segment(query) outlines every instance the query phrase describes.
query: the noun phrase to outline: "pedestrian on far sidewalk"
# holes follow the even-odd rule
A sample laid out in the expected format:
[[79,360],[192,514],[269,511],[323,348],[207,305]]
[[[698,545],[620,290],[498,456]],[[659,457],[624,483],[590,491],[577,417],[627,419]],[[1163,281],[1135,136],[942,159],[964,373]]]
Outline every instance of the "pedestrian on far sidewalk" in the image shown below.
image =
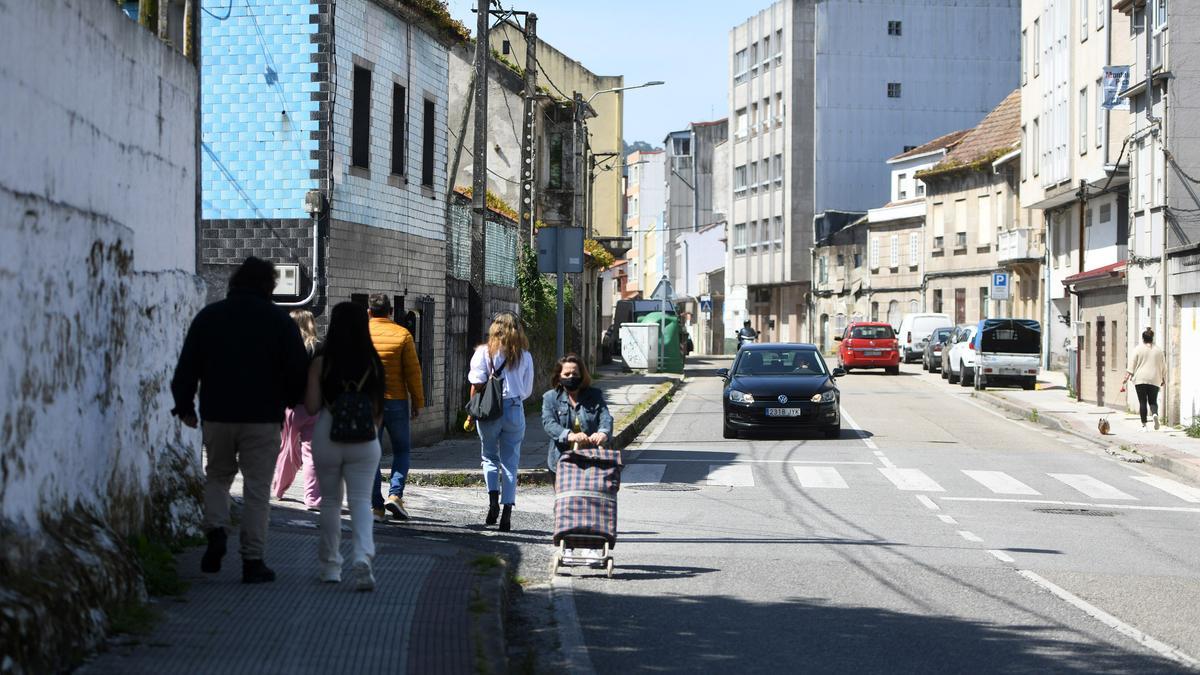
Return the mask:
[[385,501],[382,491],[382,477],[377,478],[381,488],[373,492],[372,503],[375,518],[381,520],[385,517],[385,509],[397,520],[407,520],[409,516],[403,501],[406,480],[410,465],[410,419],[416,419],[424,403],[422,375],[413,338],[409,331],[391,320],[392,303],[386,294],[372,294],[369,299],[370,337],[383,364],[386,377],[382,435],[385,429],[390,440],[392,452],[392,470],[388,495]]
[[576,448],[603,447],[611,441],[613,430],[613,420],[601,390],[591,385],[591,378],[581,358],[574,354],[568,354],[557,362],[551,381],[552,388],[543,395],[542,417],[543,427],[551,439],[547,460],[548,468],[553,472],[557,471],[558,460],[561,454]]
[[488,525],[499,523],[499,531],[511,531],[511,515],[515,500],[521,448],[526,428],[523,402],[532,394],[534,366],[528,343],[517,317],[512,312],[503,312],[495,317],[489,329],[487,342],[477,347],[471,359],[468,376],[472,395],[482,390],[492,375],[502,379],[502,415],[492,420],[477,420],[477,431],[481,441],[482,467],[489,498],[489,508],[484,522]]
[[344,301],[333,308],[325,346],[309,367],[305,406],[318,415],[313,437],[313,456],[323,497],[320,512],[320,537],[318,553],[322,581],[334,584],[341,581],[342,557],[340,552],[341,530],[340,510],[344,483],[351,516],[352,546],[352,566],[357,590],[370,591],[376,586],[371,564],[375,555],[371,498],[376,492],[381,451],[378,429],[385,415],[385,369],[371,341],[367,314],[360,305]]
[[[319,511],[321,500],[319,485],[312,459],[311,443],[316,416],[309,413],[307,407],[303,403],[287,410],[281,436],[281,445],[272,486],[272,495],[277,499],[282,499],[286,491],[292,484],[298,471],[302,472],[305,485],[304,501],[308,511]],[[290,314],[300,330],[310,362],[320,348],[314,317],[310,310],[292,310]]]
[[[196,428],[202,419],[203,440],[207,457],[203,526],[209,543],[200,563],[205,573],[218,573],[226,551],[227,529],[230,525],[230,488],[240,468],[244,481],[244,508],[241,520],[240,552],[243,563],[242,583],[271,582],[276,575],[264,562],[269,516],[270,487],[286,409],[298,404],[303,396],[308,357],[297,325],[284,310],[271,303],[275,282],[274,264],[251,256],[231,276],[227,298],[204,308],[191,322],[171,385],[175,406],[172,411],[188,427]],[[193,405],[198,387],[200,403],[199,420]]]
[[1131,356],[1123,383],[1133,380],[1139,403],[1139,410],[1142,430],[1147,431],[1147,407],[1152,415],[1153,427],[1156,431],[1160,426],[1158,396],[1160,389],[1165,383],[1166,365],[1164,354],[1160,347],[1154,345],[1154,331],[1148,327],[1142,334],[1142,344],[1137,347]]

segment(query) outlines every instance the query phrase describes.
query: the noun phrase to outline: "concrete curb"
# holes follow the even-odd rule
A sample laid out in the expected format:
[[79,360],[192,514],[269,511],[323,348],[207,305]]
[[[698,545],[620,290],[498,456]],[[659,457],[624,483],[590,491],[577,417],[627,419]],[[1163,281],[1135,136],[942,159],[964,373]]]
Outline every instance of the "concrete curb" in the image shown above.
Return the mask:
[[474,589],[479,606],[486,609],[477,613],[472,611],[472,629],[476,652],[475,657],[475,672],[480,673],[495,673],[502,675],[508,672],[507,642],[505,634],[508,599],[509,562],[500,556],[495,556],[501,561],[499,566],[484,570],[476,569]]
[[684,377],[673,378],[664,384],[669,386],[659,388],[646,400],[639,402],[638,406],[649,404],[636,414],[632,414],[615,422],[613,448],[622,449],[629,445],[650,422],[667,404],[670,399],[683,383]]
[[[1034,422],[1088,442],[1125,461],[1143,462],[1167,472],[1195,483],[1200,483],[1200,468],[1163,452],[1151,452],[1141,448],[1135,448],[1133,452],[1123,450],[1116,444],[1097,439],[1092,435],[1078,431],[1068,422],[1051,413],[1039,412],[1037,418]],[[1002,396],[984,391],[975,391],[971,394],[979,400],[993,406],[1028,419],[1032,410],[1020,404],[1013,402]]]

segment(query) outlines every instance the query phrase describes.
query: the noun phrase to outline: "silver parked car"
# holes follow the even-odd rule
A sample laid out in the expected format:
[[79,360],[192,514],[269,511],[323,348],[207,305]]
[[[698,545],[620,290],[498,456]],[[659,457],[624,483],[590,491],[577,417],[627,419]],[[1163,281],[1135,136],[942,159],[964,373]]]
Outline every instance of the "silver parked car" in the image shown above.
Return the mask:
[[953,327],[943,327],[934,330],[925,344],[923,352],[922,364],[923,370],[931,373],[941,371],[943,349],[954,331]]

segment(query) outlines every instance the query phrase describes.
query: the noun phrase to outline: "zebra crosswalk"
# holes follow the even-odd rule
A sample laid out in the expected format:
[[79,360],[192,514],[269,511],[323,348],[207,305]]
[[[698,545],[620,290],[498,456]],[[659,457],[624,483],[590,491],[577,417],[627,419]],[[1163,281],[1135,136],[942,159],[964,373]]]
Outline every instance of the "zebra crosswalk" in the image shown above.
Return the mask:
[[[880,467],[866,462],[851,466],[828,465],[794,464],[788,468],[788,482],[805,491],[842,491],[891,485],[898,491],[945,494],[972,494],[1016,498],[1077,499],[1084,497],[1103,502],[1138,502],[1164,498],[1200,505],[1200,489],[1165,477],[1142,475],[1101,479],[1087,474],[1073,473],[1031,473],[1020,478],[1003,471],[971,469],[946,469],[944,473],[912,468]],[[636,462],[626,466],[622,475],[623,485],[651,484],[675,481],[727,487],[756,487],[768,475],[776,475],[781,463],[761,463],[739,462],[707,465],[691,461],[674,464],[668,462]]]

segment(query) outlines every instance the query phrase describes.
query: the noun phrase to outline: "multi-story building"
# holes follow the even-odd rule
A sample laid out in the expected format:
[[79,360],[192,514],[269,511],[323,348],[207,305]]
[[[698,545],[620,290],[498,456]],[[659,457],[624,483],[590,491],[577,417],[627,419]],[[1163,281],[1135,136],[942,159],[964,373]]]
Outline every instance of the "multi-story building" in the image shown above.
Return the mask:
[[[1047,367],[1074,369],[1103,350],[1110,377],[1125,348],[1125,306],[1117,298],[1124,294],[1125,275],[1108,275],[1128,257],[1128,148],[1123,141],[1128,131],[1129,113],[1104,107],[1104,67],[1129,63],[1132,56],[1128,18],[1108,7],[1113,3],[1072,0],[1023,0],[1021,24],[1021,133],[1022,137],[1020,191],[1022,207],[1041,212],[1048,260],[1044,292],[1044,353]],[[1089,338],[1084,322],[1106,321],[1106,329],[1094,329]],[[1094,376],[1089,391],[1099,391]],[[1118,387],[1109,385],[1108,394],[1116,394]]]
[[684,275],[684,265],[675,241],[681,234],[698,231],[716,222],[714,215],[713,163],[715,146],[725,141],[728,135],[728,120],[690,123],[687,129],[670,133],[664,141],[666,157],[665,196],[665,212],[666,250],[673,253],[666,258],[666,272],[678,293],[691,283]]
[[445,12],[382,0],[289,0],[268,5],[206,2],[201,24],[202,217],[199,260],[212,297],[223,296],[230,269],[248,255],[275,260],[283,275],[278,302],[323,313],[329,305],[346,300],[366,301],[367,294],[379,291],[393,296],[397,317],[413,331],[423,372],[428,412],[413,422],[414,441],[438,438],[444,430],[444,363],[442,323],[435,318],[446,306],[448,48],[464,39]]
[[898,0],[886,3],[866,3],[855,0],[780,0],[730,31],[730,134],[734,199],[729,221],[731,246],[726,265],[727,300],[745,296],[745,305],[731,308],[736,324],[752,316],[768,339],[804,339],[807,335],[814,217],[826,211],[863,211],[888,199],[888,172],[881,161],[926,140],[974,124],[1017,85],[1019,0],[989,0],[968,5],[950,0]]
[[663,150],[635,151],[627,156],[627,176],[625,192],[625,234],[631,239],[632,247],[628,255],[629,265],[627,291],[640,291],[644,297],[649,297],[665,273],[665,244],[664,221],[665,199],[665,155]]
[[[848,323],[867,320],[868,314],[867,288],[869,280],[865,257],[867,250],[867,215],[856,217],[848,213],[846,218],[839,218],[836,227],[832,224],[817,236],[814,249],[813,312],[816,323],[813,333],[813,342],[827,353],[833,349],[835,337],[843,334]],[[826,223],[830,214],[826,213]]]
[[[998,270],[998,232],[1019,229],[1030,213],[1020,210],[1018,190],[1021,96],[1017,89],[950,149],[943,160],[933,167],[915,174],[926,186],[925,200],[929,223],[925,230],[924,245],[925,255],[923,279],[925,309],[948,314],[957,325],[993,316],[1011,314],[1012,306],[1001,304],[990,297],[992,273]],[[1011,289],[1012,296],[1035,305],[1041,279],[1036,275],[1031,278],[1017,276]]]
[[1122,95],[1132,108],[1128,126],[1119,131],[1129,133],[1131,232],[1128,275],[1130,327],[1126,343],[1131,347],[1138,342],[1143,328],[1154,327],[1167,356],[1168,372],[1164,406],[1168,420],[1193,425],[1200,416],[1200,216],[1200,139],[1196,132],[1197,104],[1192,93],[1200,89],[1200,17],[1192,4],[1177,0],[1117,0],[1112,6],[1132,27],[1130,85]]
[[891,171],[890,200],[885,206],[868,210],[866,229],[869,279],[866,285],[867,316],[873,321],[885,321],[898,329],[904,314],[919,312],[923,307],[923,278],[926,247],[924,240],[927,208],[925,183],[917,177],[919,172],[930,169],[944,159],[949,151],[968,134],[970,129],[951,132],[891,158],[886,162]]

